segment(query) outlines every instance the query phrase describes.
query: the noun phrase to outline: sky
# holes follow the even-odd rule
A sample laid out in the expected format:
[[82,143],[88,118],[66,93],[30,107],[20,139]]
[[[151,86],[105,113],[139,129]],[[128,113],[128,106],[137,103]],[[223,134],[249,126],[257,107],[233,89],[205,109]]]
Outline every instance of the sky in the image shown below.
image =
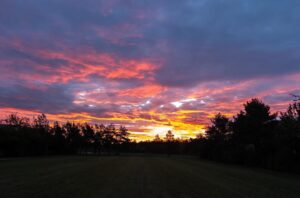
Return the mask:
[[256,97],[270,105],[273,111],[284,111],[292,100],[290,93],[300,94],[300,1],[294,0],[170,0],[86,0],[0,0],[0,118],[16,112],[22,115],[31,117],[44,112],[50,120],[83,122],[125,125],[131,133],[131,138],[139,140],[151,139],[157,134],[163,137],[167,130],[172,130],[176,137],[181,138],[193,137],[202,132],[209,123],[214,114],[221,112],[230,117],[239,112],[247,100]]

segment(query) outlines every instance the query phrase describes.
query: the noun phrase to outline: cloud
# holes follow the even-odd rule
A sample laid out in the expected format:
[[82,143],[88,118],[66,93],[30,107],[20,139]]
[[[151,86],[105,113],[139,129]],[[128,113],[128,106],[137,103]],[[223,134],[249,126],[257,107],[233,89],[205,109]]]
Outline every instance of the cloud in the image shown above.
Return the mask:
[[155,129],[146,134],[150,125],[161,129],[167,126],[186,136],[191,135],[202,130],[214,113],[221,111],[230,116],[242,108],[242,103],[253,97],[259,97],[271,104],[274,110],[284,110],[291,100],[288,93],[299,93],[300,56],[299,51],[300,37],[300,28],[298,24],[300,19],[299,2],[291,1],[244,1],[172,0],[152,1],[92,0],[85,2],[78,0],[35,0],[19,1],[1,0],[0,5],[0,108],[5,112],[16,110],[24,112],[46,112],[52,119],[100,122],[115,122],[129,125],[132,131],[150,137]]
[[64,89],[61,85],[53,84],[51,86],[43,87],[28,87],[20,85],[6,86],[4,87],[0,86],[0,108],[8,107],[24,109],[36,111],[41,112],[53,113],[66,112],[72,101],[73,96]]

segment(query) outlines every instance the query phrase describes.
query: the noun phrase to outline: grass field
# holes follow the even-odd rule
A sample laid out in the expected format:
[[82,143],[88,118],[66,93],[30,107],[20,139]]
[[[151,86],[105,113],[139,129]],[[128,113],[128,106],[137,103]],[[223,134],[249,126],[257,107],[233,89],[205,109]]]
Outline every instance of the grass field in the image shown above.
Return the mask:
[[61,198],[65,197],[76,198],[106,198],[122,197],[139,198],[149,197],[160,198],[194,197],[201,198],[228,197],[232,198],[237,197],[256,197],[269,198],[283,197],[287,198],[300,197],[300,177],[291,175],[263,170],[257,170],[227,165],[222,165],[190,158],[169,157],[144,157],[123,156],[119,157],[57,157],[25,159],[18,159],[0,160],[0,198],[28,197],[33,198]]

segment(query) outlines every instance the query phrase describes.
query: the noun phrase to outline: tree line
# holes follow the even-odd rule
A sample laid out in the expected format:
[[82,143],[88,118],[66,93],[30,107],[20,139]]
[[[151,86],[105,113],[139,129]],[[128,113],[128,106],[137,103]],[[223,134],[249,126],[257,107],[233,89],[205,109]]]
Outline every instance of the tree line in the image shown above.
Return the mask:
[[37,155],[60,154],[99,154],[103,153],[110,154],[112,153],[117,154],[126,147],[129,142],[129,133],[126,127],[122,126],[117,128],[112,124],[106,126],[102,124],[100,125],[91,125],[85,122],[84,124],[67,122],[62,125],[55,121],[52,127],[44,113],[40,115],[31,122],[29,118],[25,117],[21,117],[16,114],[11,114],[4,120],[0,126],[0,156],[4,156],[8,157],[13,156],[32,156]]
[[300,159],[300,103],[297,101],[289,106],[285,112],[271,113],[270,107],[258,99],[252,99],[244,104],[243,109],[236,115],[231,118],[219,113],[211,119],[211,125],[207,127],[205,134],[199,134],[196,138],[192,138],[187,140],[176,139],[171,131],[167,132],[165,138],[160,138],[157,134],[153,140],[140,142],[130,141],[128,130],[123,125],[117,128],[114,124],[106,125],[91,125],[87,123],[79,124],[68,122],[62,125],[56,122],[50,126],[49,122],[43,113],[31,121],[25,117],[20,117],[15,114],[9,115],[0,126],[0,156],[21,156],[55,154],[92,154],[97,155],[127,153],[148,153],[172,155],[172,154],[195,155],[201,158],[221,162],[261,167],[278,170],[299,171]]
[[262,167],[275,170],[300,171],[300,103],[297,101],[289,106],[286,112],[271,113],[270,107],[258,99],[252,99],[244,104],[244,109],[231,119],[220,113],[214,116],[211,120],[211,125],[207,127],[205,134],[199,134],[197,138],[181,141],[173,138],[169,139],[167,134],[165,140],[161,140],[157,137],[152,141],[140,142],[138,148],[143,152],[161,153],[174,154],[181,154],[196,155],[204,159],[227,163],[232,163],[249,166]]
[[300,164],[300,103],[295,103],[289,106],[286,112],[280,113],[270,113],[270,107],[257,99],[253,99],[245,104],[244,105],[244,110],[239,112],[233,119],[229,119],[225,116],[219,113],[212,119],[212,123],[206,132],[206,137],[199,140],[204,142],[201,155],[209,159],[226,162],[232,162],[240,164],[250,165],[264,167],[274,169],[281,169],[290,170],[297,169]]

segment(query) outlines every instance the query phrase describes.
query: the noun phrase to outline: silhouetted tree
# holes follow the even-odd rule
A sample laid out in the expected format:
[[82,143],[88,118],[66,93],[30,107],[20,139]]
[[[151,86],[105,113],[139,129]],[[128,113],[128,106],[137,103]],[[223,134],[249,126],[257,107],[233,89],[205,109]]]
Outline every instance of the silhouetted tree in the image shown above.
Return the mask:
[[170,142],[174,141],[174,135],[170,129],[166,134],[165,140],[168,142]]
[[54,122],[52,130],[51,128],[51,133],[53,137],[52,139],[53,141],[52,145],[53,151],[56,154],[62,154],[66,153],[67,146],[66,137],[66,132],[63,127],[59,126],[61,125],[56,121],[57,122]]
[[104,144],[104,135],[105,127],[102,123],[101,125],[95,125],[94,130],[95,128],[94,143],[94,149],[96,153],[97,154],[101,154],[102,149]]
[[211,158],[215,160],[222,160],[223,158],[226,141],[228,138],[230,132],[229,129],[229,119],[225,116],[220,113],[218,113],[215,117],[211,119],[212,126],[211,124],[206,131],[207,145],[207,155]]
[[162,141],[159,135],[160,134],[156,134],[153,140],[153,142],[161,142]]
[[4,121],[4,123],[11,126],[20,127],[29,127],[30,125],[30,119],[25,117],[20,117],[15,113],[13,114],[8,115],[8,116]]
[[87,123],[85,123],[85,124],[81,126],[81,129],[83,137],[82,136],[83,140],[83,148],[85,151],[85,153],[87,153],[89,149],[93,148],[93,144],[95,139],[94,138],[94,129]]
[[128,143],[130,141],[129,136],[128,129],[126,127],[122,126],[121,125],[119,129],[117,133],[116,131],[116,139],[119,144]]
[[38,145],[40,146],[36,148],[33,148],[40,153],[38,154],[42,154],[49,153],[49,146],[51,143],[51,138],[49,122],[45,114],[40,114],[42,115],[38,115],[36,119],[35,117],[33,120],[33,126],[31,130],[35,130],[36,132],[34,133],[36,137],[36,142],[33,142],[31,143],[33,147],[34,147]]
[[68,147],[71,152],[79,152],[79,154],[82,150],[83,143],[83,139],[80,133],[80,129],[78,125],[74,123],[67,122],[63,127],[66,132],[66,138],[68,145]]
[[281,113],[280,119],[280,123],[276,138],[274,141],[276,145],[276,150],[274,158],[272,162],[276,169],[290,169],[295,167],[300,164],[300,102],[296,102],[288,106],[287,112]]
[[225,141],[225,137],[228,135],[229,131],[229,119],[225,116],[220,113],[218,113],[211,121],[212,125],[206,130],[206,134],[207,138],[208,139],[217,143],[221,143]]
[[49,122],[45,114],[40,114],[42,115],[38,115],[38,117],[34,119],[33,124],[34,124],[34,128],[40,129],[44,131],[49,131]]
[[242,111],[235,117],[232,124],[233,140],[235,147],[236,154],[235,158],[241,163],[256,164],[260,163],[270,150],[270,142],[273,137],[274,133],[272,131],[276,123],[276,114],[270,114],[270,106],[266,105],[261,101],[257,99],[253,99],[244,105],[244,111]]
[[174,135],[170,129],[166,134],[165,139],[167,143],[167,154],[170,155],[172,153],[174,153],[174,142],[175,138],[174,140]]
[[113,147],[116,143],[116,139],[115,138],[116,134],[116,130],[114,125],[113,124],[109,124],[111,125],[106,126],[103,131],[103,145],[106,150],[110,155],[111,151],[112,153]]

